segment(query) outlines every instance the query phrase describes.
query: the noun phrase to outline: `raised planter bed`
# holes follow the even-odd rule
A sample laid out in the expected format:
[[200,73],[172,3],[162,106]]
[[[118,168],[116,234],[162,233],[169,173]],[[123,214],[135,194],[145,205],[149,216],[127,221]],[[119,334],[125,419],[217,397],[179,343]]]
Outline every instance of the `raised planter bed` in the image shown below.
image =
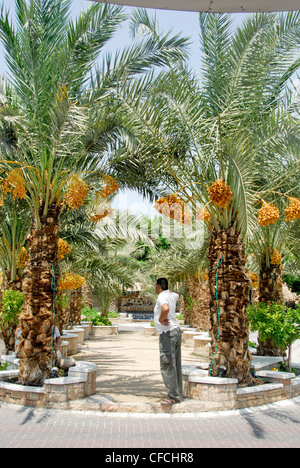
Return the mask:
[[149,325],[147,326],[145,326],[144,331],[145,335],[150,336],[158,336],[158,334],[155,327],[153,327]]
[[254,369],[256,372],[262,370],[271,370],[276,367],[277,368],[279,367],[279,363],[283,361],[283,359],[279,356],[255,356],[253,355],[252,365]]
[[195,328],[193,328],[189,325],[180,325],[179,327],[182,332],[182,333],[186,331],[197,331],[197,329]]
[[194,337],[199,336],[203,336],[203,332],[199,332],[192,330],[193,331],[189,330],[188,331],[184,331],[182,337],[182,344],[185,346],[190,347],[194,347]]
[[[70,368],[68,377],[46,380],[44,387],[32,387],[19,385],[12,382],[17,378],[19,373],[18,369],[19,361],[14,355],[1,356],[1,361],[9,363],[12,370],[0,371],[0,401],[22,405],[60,409],[78,409],[106,411],[142,411],[159,413],[165,410],[158,404],[120,404],[107,399],[101,403],[102,396],[95,395],[97,366],[94,364],[82,361],[77,362],[75,366]],[[272,403],[283,399],[296,397],[300,395],[300,376],[296,377],[293,373],[278,372],[267,370],[257,370],[256,374],[261,378],[266,378],[270,382],[258,386],[243,388],[238,388],[236,379],[231,379],[208,376],[207,363],[199,363],[198,367],[194,365],[183,366],[183,389],[186,401],[165,411],[175,413],[217,411],[244,408]],[[260,366],[274,366],[274,359],[279,362],[280,358],[262,359],[258,357],[255,363]],[[119,329],[115,327],[95,327],[103,329],[114,328]],[[64,333],[63,339],[69,334]],[[75,339],[79,336],[73,335]],[[93,403],[95,397],[97,402]]]
[[272,403],[278,401],[282,400],[283,388],[283,384],[265,384],[259,386],[249,387],[238,389],[236,393],[237,397],[236,407],[240,409],[255,406],[259,406]]
[[282,391],[283,397],[284,395],[287,399],[291,397],[292,390],[291,383],[292,379],[296,377],[294,373],[282,372],[266,370],[262,370],[264,371],[259,371],[255,374],[259,377],[263,379],[268,379],[270,382],[275,383],[279,383],[283,385]]
[[[13,354],[6,355],[2,355],[0,360],[3,362],[8,363],[9,367],[12,369],[18,369],[19,367],[19,359],[17,358],[15,353],[11,353]],[[3,374],[1,373],[0,373],[1,376]]]
[[92,329],[91,333],[94,338],[106,336],[113,335],[117,335],[118,333],[118,327],[117,325],[113,325],[111,326],[92,326]]
[[12,369],[14,370],[9,370],[1,371],[0,374],[0,381],[7,381],[18,378],[19,374],[19,369]]
[[81,361],[73,367],[69,369],[69,376],[60,378],[49,379],[45,380],[43,387],[24,386],[13,383],[2,381],[2,379],[8,379],[18,376],[19,372],[18,370],[0,372],[0,401],[28,406],[55,408],[59,409],[61,404],[82,398],[88,397],[94,394],[96,389],[96,378],[97,366],[91,363]]
[[91,333],[92,322],[88,323],[87,323],[82,322],[80,326],[84,331],[84,340],[85,340],[89,339],[90,331]]
[[63,331],[62,340],[64,340],[68,342],[67,354],[68,356],[72,355],[77,354],[78,350],[78,346],[79,340],[78,334],[72,334],[67,332],[69,331]]
[[292,379],[291,384],[292,389],[291,396],[293,398],[299,395],[300,395],[300,376],[298,376],[294,379]]
[[87,326],[88,324],[89,328],[89,334],[90,336],[91,330],[93,323],[92,321],[82,321],[80,325],[81,326]]
[[182,366],[182,371],[183,389],[183,393],[184,397],[189,398],[190,398],[190,390],[189,377],[192,376],[197,376],[199,377],[208,376],[208,370],[205,370],[201,369],[194,365],[186,365]]
[[213,410],[230,410],[236,408],[236,398],[238,380],[234,379],[213,377],[206,376],[190,375],[189,378],[189,398],[200,401],[205,404],[206,411]]
[[194,354],[207,357],[210,355],[211,349],[211,345],[212,339],[208,336],[203,336],[199,335],[201,336],[194,336]]
[[300,395],[300,376],[296,377],[294,373],[287,373],[267,370],[263,371],[258,371],[257,374],[260,378],[267,378],[271,382],[251,387],[237,388],[237,381],[233,379],[214,377],[209,377],[202,374],[208,371],[203,371],[195,366],[183,366],[183,393],[184,397],[194,400],[198,400],[202,402],[202,411],[237,409],[268,404],[288,398],[293,398]]
[[300,374],[300,363],[298,362],[299,363],[292,362],[291,364],[291,368],[292,366],[294,373],[297,375],[295,376],[299,376]]
[[59,347],[59,351],[60,351],[63,358],[67,357],[68,356],[68,352],[69,342],[64,340],[62,340],[60,345]]
[[77,334],[78,336],[78,344],[82,344],[84,341],[84,328],[78,326],[74,326],[72,329],[68,330],[71,334]]

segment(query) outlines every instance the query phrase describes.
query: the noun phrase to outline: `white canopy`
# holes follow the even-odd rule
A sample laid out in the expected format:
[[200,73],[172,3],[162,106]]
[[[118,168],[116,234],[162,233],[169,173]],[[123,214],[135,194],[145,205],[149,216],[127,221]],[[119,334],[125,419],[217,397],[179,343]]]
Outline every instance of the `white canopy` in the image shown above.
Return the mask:
[[122,5],[160,9],[177,10],[190,11],[221,12],[231,12],[235,13],[240,12],[256,12],[283,11],[300,10],[300,0],[112,0],[108,1],[104,0],[93,0],[103,3],[112,3]]

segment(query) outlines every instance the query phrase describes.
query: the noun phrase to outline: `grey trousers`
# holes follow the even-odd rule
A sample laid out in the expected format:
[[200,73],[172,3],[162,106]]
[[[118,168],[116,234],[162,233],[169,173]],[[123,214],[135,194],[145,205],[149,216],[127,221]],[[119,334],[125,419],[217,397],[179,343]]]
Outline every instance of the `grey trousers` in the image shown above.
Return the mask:
[[160,352],[160,366],[163,379],[168,392],[168,397],[171,399],[182,400],[182,378],[181,355],[181,349],[182,333],[179,327],[165,333],[159,334]]

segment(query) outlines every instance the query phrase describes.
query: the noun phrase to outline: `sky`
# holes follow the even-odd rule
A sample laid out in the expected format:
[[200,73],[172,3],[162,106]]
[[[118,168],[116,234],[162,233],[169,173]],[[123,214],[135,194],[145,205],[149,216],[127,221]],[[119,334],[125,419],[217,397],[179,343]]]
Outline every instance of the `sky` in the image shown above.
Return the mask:
[[[158,22],[161,31],[167,32],[171,30],[175,33],[183,33],[184,37],[191,37],[190,56],[190,60],[191,66],[195,71],[199,71],[200,65],[199,32],[198,12],[194,12],[148,9],[149,15],[156,15]],[[134,191],[127,190],[126,192],[120,192],[115,198],[113,202],[113,207],[117,209],[123,210],[127,209],[131,212],[136,214],[143,213],[147,214],[151,218],[158,213],[153,209],[152,204]],[[120,49],[125,45],[131,42],[128,29],[128,22],[125,22],[109,43],[110,50],[113,51]],[[93,0],[72,0],[72,16],[76,17],[82,10],[88,8]],[[6,71],[3,50],[0,44],[0,75],[4,76]],[[15,0],[2,0],[5,7],[13,12]],[[234,14],[236,25],[240,24],[247,15],[246,13]],[[129,14],[135,8],[126,7],[125,11]]]

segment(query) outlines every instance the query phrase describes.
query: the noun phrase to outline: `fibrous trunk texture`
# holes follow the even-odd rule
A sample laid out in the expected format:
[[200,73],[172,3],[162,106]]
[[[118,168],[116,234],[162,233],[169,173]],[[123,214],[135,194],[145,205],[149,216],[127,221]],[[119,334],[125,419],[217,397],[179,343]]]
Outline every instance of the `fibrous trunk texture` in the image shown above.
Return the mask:
[[70,322],[74,325],[80,325],[81,323],[81,319],[82,299],[82,287],[76,289],[71,291],[70,302]]
[[89,308],[93,308],[93,294],[91,288],[87,282],[85,282],[82,287],[83,301],[85,307]]
[[[259,282],[259,302],[263,302],[269,305],[273,302],[279,303],[283,303],[283,294],[282,271],[282,265],[271,265],[267,266],[266,261],[261,267]],[[273,341],[269,339],[262,341],[259,336],[258,343],[257,354],[261,356],[278,356],[279,353],[285,354],[284,350],[279,351]]]
[[240,384],[247,385],[253,383],[250,368],[251,356],[248,350],[249,330],[247,324],[246,310],[249,299],[249,279],[246,268],[246,260],[243,241],[238,231],[234,226],[227,229],[214,230],[211,234],[209,253],[210,268],[209,272],[212,351],[213,358],[211,375],[218,376],[222,366],[226,369],[225,376],[237,379]]
[[63,329],[67,329],[71,322],[70,320],[71,314],[70,308],[71,296],[71,291],[69,290],[67,290],[63,292],[67,297],[68,295],[68,302],[65,308],[62,308],[62,312],[60,318],[60,328],[59,328],[62,333]]
[[208,281],[201,279],[200,280],[196,277],[192,277],[194,278],[190,278],[185,282],[186,292],[184,299],[184,319],[186,324],[196,327],[198,331],[209,332],[210,330],[210,298],[209,285]]
[[31,230],[29,241],[29,260],[27,264],[23,286],[23,291],[25,295],[25,306],[20,318],[22,337],[19,350],[20,364],[20,380],[26,385],[42,385],[44,380],[50,376],[51,370],[51,357],[54,353],[52,338],[54,311],[54,289],[58,287],[57,254],[58,250],[59,228],[58,222],[59,210],[58,205],[52,205],[48,210],[47,216],[43,216],[43,206],[40,211],[41,228],[37,229],[34,225]]
[[273,265],[267,266],[265,263],[261,268],[260,276],[259,281],[259,301],[264,302],[270,305],[272,302],[281,303],[283,302],[283,293],[282,272],[281,265]]

